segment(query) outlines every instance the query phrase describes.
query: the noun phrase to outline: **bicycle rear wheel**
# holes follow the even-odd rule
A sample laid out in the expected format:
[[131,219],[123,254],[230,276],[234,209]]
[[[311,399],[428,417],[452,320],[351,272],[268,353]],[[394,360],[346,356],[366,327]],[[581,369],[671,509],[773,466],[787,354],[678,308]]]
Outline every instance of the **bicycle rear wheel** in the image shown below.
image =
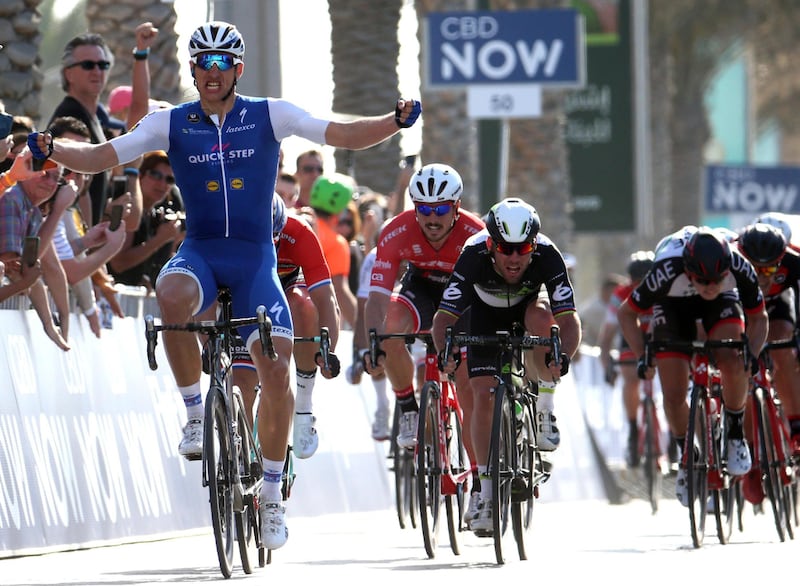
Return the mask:
[[[536,469],[537,448],[534,425],[533,398],[527,394],[520,394],[519,399],[521,411],[521,419],[518,415],[512,421],[514,425],[513,434],[517,456],[517,471],[511,481],[511,514],[514,536],[517,543],[518,554],[521,560],[527,559],[524,540],[524,534],[530,526],[534,505],[534,477]],[[517,407],[515,404],[515,416]]]
[[440,390],[437,384],[429,381],[423,385],[420,398],[420,408],[416,454],[417,460],[417,493],[420,517],[420,523],[425,549],[429,558],[434,558],[437,545],[440,515],[442,502],[441,485],[442,462],[439,443],[441,422],[439,414]]
[[756,399],[754,403],[756,407],[754,417],[757,417],[758,425],[759,456],[764,487],[766,496],[769,500],[777,533],[781,542],[786,540],[787,529],[786,524],[787,519],[782,482],[778,468],[780,464],[777,457],[775,443],[775,435],[766,405],[765,390],[759,387],[755,389]]
[[229,443],[229,426],[226,409],[224,388],[214,387],[208,393],[205,408],[204,439],[204,460],[206,480],[209,491],[212,524],[221,572],[225,578],[229,578],[232,572],[235,528],[234,527],[233,494],[231,476],[232,455]]
[[510,403],[505,384],[498,384],[494,394],[494,407],[489,456],[491,481],[492,485],[492,503],[493,537],[496,560],[498,564],[503,564],[505,560],[503,553],[504,546],[503,541],[509,525],[511,508],[512,452],[516,448],[513,407]]
[[707,390],[703,387],[696,385],[692,388],[689,418],[686,439],[686,448],[685,461],[688,492],[691,534],[694,547],[698,548],[702,546],[704,540],[708,498],[708,477],[709,451],[707,441],[708,428],[706,406],[706,394]]
[[655,404],[652,398],[646,395],[642,402],[644,435],[643,458],[648,497],[652,514],[657,514],[662,482],[662,474],[659,460],[661,456],[659,446],[659,431]]
[[245,415],[244,405],[240,392],[235,391],[233,396],[235,403],[236,428],[240,442],[236,450],[236,456],[235,460],[238,466],[240,480],[244,493],[240,507],[235,507],[234,517],[238,547],[243,571],[247,574],[252,574],[254,565],[251,560],[251,554],[256,552],[260,567],[264,566],[263,546],[260,539],[260,517],[257,504],[262,478],[262,471],[259,454],[253,437],[253,432]]

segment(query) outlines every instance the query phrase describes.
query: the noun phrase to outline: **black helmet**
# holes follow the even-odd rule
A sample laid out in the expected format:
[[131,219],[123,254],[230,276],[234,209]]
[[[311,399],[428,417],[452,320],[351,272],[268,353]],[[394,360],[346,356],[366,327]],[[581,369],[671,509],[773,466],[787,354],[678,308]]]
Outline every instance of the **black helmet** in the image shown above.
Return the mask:
[[691,237],[685,246],[683,252],[684,267],[686,272],[695,277],[711,280],[719,280],[731,267],[731,253],[727,240],[712,229],[707,227],[700,227]]
[[774,265],[779,263],[785,252],[787,243],[783,234],[777,227],[764,223],[756,223],[744,228],[738,240],[738,246],[741,253],[754,263],[762,265]]
[[494,243],[507,244],[530,243],[534,242],[540,229],[540,221],[538,213],[534,207],[518,198],[507,198],[492,206],[488,214],[485,225]]
[[649,271],[653,265],[655,256],[652,251],[639,250],[631,255],[627,268],[627,272],[631,280],[636,281],[641,281]]

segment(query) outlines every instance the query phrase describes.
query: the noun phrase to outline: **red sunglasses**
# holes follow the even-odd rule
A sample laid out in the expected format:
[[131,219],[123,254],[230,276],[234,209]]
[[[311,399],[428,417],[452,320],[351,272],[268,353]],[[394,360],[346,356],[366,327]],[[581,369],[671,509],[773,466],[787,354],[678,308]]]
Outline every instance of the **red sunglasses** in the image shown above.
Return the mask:
[[515,244],[503,244],[494,242],[494,247],[496,251],[506,256],[509,256],[515,253],[515,252],[520,255],[524,255],[532,253],[534,249],[534,244],[530,242]]

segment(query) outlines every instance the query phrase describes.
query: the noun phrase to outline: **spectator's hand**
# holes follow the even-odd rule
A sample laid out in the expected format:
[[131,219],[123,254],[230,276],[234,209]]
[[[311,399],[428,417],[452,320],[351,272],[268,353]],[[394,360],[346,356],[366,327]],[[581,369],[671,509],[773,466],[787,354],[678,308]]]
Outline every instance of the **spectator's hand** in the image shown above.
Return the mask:
[[421,102],[417,100],[409,100],[399,99],[396,104],[395,113],[395,122],[399,128],[409,128],[414,124],[422,112]]
[[77,186],[73,181],[69,180],[58,188],[54,199],[51,213],[55,213],[61,216],[66,209],[76,200],[79,191]]
[[142,51],[151,48],[156,38],[159,31],[154,27],[152,22],[144,22],[135,28],[136,44],[136,49]]
[[90,329],[97,338],[101,338],[100,310],[95,305],[95,311],[91,315],[85,316],[89,324]]
[[40,261],[38,260],[31,266],[26,266],[19,262],[20,272],[20,280],[25,287],[29,287],[41,276],[42,270]]
[[176,240],[181,232],[181,220],[175,220],[173,221],[166,221],[160,224],[156,229],[155,238],[164,243]]
[[122,247],[126,238],[126,231],[119,229],[112,231],[110,229],[110,223],[105,222],[106,226],[104,234],[105,240],[114,250],[115,255]]
[[86,250],[89,250],[105,243],[106,239],[106,233],[110,224],[110,221],[102,221],[88,229],[82,238],[82,243]]

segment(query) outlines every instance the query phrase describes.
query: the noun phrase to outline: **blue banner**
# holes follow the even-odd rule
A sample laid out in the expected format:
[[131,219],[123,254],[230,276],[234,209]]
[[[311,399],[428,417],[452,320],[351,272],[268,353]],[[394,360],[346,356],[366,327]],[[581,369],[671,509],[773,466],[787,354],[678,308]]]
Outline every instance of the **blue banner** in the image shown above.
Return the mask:
[[705,211],[709,213],[740,213],[755,214],[770,211],[789,213],[800,213],[800,199],[797,194],[800,187],[800,167],[782,166],[713,165],[707,165],[705,171]]
[[429,89],[450,89],[459,86],[533,83],[577,88],[584,84],[585,72],[583,19],[574,9],[557,10],[525,10],[502,12],[466,12],[430,13],[427,18],[425,50],[426,84]]

